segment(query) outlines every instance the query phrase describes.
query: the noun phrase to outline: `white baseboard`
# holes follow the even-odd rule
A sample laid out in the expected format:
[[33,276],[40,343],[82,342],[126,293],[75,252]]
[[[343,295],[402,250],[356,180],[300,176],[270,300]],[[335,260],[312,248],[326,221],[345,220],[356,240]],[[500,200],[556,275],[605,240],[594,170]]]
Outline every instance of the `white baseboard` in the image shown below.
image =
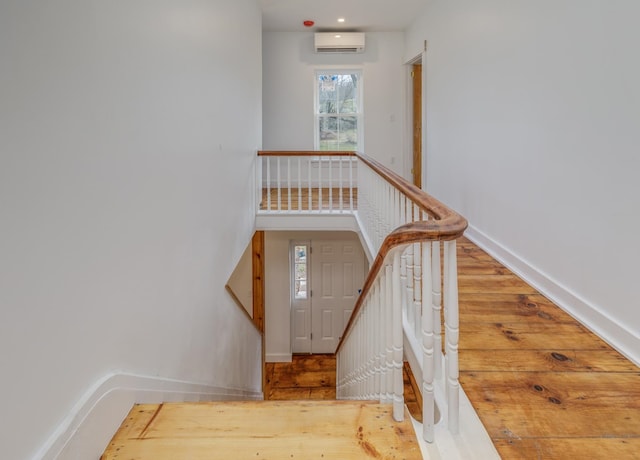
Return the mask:
[[640,366],[640,337],[635,335],[623,325],[612,319],[601,309],[585,300],[520,257],[470,224],[464,235],[503,264],[546,297],[575,318],[635,364]]
[[290,353],[266,353],[265,357],[265,361],[268,362],[292,362],[292,354]]
[[261,392],[242,389],[226,388],[184,381],[122,373],[112,373],[101,379],[89,389],[64,421],[35,456],[35,459],[54,460],[99,459],[107,445],[135,403],[144,403],[231,400],[259,400],[263,397]]

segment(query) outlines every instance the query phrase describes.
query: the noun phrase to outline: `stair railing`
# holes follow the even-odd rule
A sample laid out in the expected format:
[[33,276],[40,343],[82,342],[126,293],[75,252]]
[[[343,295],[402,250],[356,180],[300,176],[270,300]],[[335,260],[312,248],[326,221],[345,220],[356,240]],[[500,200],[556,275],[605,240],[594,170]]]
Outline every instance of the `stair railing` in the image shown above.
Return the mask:
[[[462,235],[468,224],[465,219],[438,201],[371,158],[356,152],[259,152],[262,165],[258,175],[260,194],[258,214],[263,213],[352,213],[358,222],[364,240],[375,257],[359,298],[337,348],[337,398],[342,399],[368,399],[393,404],[393,417],[400,422],[404,416],[402,367],[403,361],[403,335],[422,348],[423,436],[426,441],[433,442],[435,421],[435,386],[439,381],[445,392],[444,401],[448,429],[455,434],[459,429],[458,343],[459,339],[456,246],[455,240]],[[443,315],[445,339],[444,354],[441,346]]]

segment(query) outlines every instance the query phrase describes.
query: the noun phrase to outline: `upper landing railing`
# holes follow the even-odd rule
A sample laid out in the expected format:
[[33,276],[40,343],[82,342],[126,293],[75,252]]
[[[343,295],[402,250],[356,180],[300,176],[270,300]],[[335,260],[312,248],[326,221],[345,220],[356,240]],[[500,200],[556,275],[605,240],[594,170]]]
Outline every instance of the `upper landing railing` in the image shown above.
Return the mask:
[[[401,420],[404,416],[402,371],[403,355],[403,332],[417,357],[421,357],[424,439],[433,442],[436,412],[435,400],[443,411],[440,423],[445,423],[451,432],[458,433],[459,420],[458,343],[459,339],[456,246],[455,240],[462,235],[468,222],[461,216],[370,157],[354,152],[282,151],[260,151],[259,156],[258,179],[258,214],[354,214],[365,242],[375,257],[353,312],[338,346],[337,393],[339,399],[366,399],[394,403],[394,419]],[[443,351],[442,342],[443,318],[445,338]]]

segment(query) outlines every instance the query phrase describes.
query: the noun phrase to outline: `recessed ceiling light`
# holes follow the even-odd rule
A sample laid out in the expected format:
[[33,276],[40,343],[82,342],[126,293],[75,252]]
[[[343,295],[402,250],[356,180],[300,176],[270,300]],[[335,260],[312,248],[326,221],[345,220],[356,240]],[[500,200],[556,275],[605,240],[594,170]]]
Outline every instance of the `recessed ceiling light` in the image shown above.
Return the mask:
[[341,38],[341,35],[337,34],[336,33],[335,38]]
[[345,18],[339,18],[336,20],[340,23],[344,23],[345,22]]

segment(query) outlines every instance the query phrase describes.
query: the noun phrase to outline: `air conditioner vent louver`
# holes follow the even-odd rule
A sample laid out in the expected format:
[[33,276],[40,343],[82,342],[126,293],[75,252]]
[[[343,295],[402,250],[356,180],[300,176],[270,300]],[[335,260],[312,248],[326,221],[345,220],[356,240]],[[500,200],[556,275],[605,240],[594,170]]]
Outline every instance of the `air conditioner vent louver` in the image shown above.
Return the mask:
[[348,48],[350,47],[343,47],[339,48],[319,48],[315,51],[318,53],[356,53],[361,52],[358,48],[354,47]]
[[314,41],[316,53],[360,53],[364,52],[365,46],[365,33],[359,33],[329,32],[326,33],[316,33]]

